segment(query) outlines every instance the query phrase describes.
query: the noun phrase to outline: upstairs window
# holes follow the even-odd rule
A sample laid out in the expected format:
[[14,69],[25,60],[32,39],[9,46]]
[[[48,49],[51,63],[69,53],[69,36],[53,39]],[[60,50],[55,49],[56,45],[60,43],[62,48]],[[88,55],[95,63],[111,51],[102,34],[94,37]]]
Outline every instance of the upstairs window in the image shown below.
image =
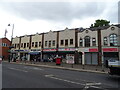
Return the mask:
[[96,46],[96,38],[92,38],[92,46]]
[[108,42],[107,37],[104,37],[104,42],[103,40],[104,46],[106,46],[108,45]]
[[73,45],[73,39],[70,39],[70,45]]
[[47,48],[47,41],[45,41],[45,45]]
[[19,44],[17,44],[17,48],[19,48]]
[[32,42],[32,47],[34,47],[34,42]]
[[83,45],[83,41],[81,37],[79,41],[79,46],[82,47]]
[[15,43],[15,47],[16,49],[16,45]]
[[51,47],[51,41],[49,41],[49,47]]
[[87,36],[85,38],[85,47],[90,47],[90,38],[91,37]]
[[27,43],[27,47],[29,47],[29,43]]
[[[23,43],[21,43],[21,47],[23,47]],[[15,45],[14,46],[15,48]]]
[[61,40],[61,45],[64,45],[64,40]]
[[53,46],[55,46],[55,40],[53,40],[52,45]]
[[65,42],[65,46],[68,46],[68,39],[66,39]]
[[26,43],[24,43],[24,48],[26,48]]
[[39,42],[39,47],[41,47],[41,42]]
[[117,46],[118,44],[116,43],[118,43],[117,39],[117,35],[116,34],[112,34],[109,36],[110,40],[110,46]]
[[35,42],[35,47],[38,47],[38,42]]

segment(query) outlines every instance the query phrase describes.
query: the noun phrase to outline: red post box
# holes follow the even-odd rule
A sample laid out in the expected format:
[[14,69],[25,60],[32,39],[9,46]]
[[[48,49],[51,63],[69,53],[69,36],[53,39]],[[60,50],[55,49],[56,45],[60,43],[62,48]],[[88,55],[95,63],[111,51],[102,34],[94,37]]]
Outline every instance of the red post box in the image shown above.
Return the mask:
[[61,63],[61,58],[56,58],[56,65],[60,65]]

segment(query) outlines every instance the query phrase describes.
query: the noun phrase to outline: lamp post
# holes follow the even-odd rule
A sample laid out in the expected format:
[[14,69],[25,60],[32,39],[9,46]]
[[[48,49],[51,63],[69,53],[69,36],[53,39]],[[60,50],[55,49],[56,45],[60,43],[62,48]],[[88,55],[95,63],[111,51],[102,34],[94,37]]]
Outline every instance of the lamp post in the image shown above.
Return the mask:
[[[12,31],[11,40],[12,42],[13,34],[14,28],[14,24],[12,24]],[[11,24],[8,24],[8,26],[11,26]]]
[[[10,58],[9,63],[12,58],[11,50],[12,48],[12,44],[13,34],[14,28],[14,24],[12,24],[12,32],[11,37],[10,50]],[[8,26],[11,26],[11,24],[8,24]]]

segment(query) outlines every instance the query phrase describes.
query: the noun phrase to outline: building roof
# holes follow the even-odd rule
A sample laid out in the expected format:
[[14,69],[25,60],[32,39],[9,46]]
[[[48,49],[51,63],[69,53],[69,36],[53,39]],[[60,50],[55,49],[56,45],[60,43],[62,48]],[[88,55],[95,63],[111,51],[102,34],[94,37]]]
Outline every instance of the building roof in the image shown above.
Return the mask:
[[8,38],[4,37],[5,38],[0,38],[0,40],[6,39],[7,40],[10,42],[10,40]]

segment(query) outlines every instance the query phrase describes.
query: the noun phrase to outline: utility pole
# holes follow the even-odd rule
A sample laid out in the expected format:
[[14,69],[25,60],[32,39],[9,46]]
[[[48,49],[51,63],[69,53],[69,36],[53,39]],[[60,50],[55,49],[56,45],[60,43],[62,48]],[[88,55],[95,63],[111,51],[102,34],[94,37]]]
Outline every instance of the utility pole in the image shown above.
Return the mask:
[[102,51],[101,38],[101,30],[99,29],[97,30],[98,42],[98,65],[99,65],[103,64],[101,63],[102,59]]
[[101,29],[98,29],[98,35],[97,33],[98,37],[98,64],[102,66],[102,71],[104,71],[104,59],[102,47],[101,38]]

